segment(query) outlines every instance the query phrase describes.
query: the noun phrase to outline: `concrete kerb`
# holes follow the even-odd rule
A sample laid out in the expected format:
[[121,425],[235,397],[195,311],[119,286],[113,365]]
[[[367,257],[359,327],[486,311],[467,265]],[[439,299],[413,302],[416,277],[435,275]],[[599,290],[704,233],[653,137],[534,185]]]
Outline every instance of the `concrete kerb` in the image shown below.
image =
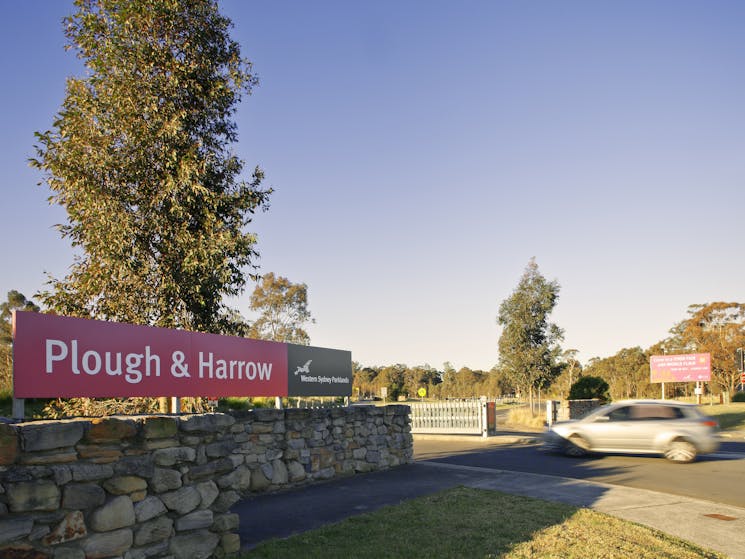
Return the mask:
[[541,433],[513,432],[508,433],[501,433],[493,436],[483,437],[477,435],[421,434],[412,434],[414,441],[454,441],[469,442],[486,445],[495,444],[533,444],[541,441]]

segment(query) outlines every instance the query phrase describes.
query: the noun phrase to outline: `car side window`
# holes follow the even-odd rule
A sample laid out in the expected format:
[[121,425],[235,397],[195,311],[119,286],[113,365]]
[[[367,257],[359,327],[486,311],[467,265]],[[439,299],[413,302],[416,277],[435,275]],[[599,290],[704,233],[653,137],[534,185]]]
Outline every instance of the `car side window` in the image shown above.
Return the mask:
[[609,420],[614,422],[621,421],[626,421],[629,419],[629,415],[630,407],[624,406],[611,411],[607,416]]
[[647,421],[652,420],[656,421],[678,419],[683,416],[681,410],[673,406],[657,405],[643,405],[639,406],[634,406],[631,412],[631,419],[636,420],[643,420]]

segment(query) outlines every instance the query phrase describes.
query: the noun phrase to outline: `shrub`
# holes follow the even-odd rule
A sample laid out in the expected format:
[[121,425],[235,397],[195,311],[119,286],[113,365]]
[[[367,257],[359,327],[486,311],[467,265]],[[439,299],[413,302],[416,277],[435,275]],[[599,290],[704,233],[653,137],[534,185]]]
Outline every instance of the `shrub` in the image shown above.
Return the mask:
[[745,402],[745,391],[739,391],[741,392],[736,392],[732,398],[732,402]]
[[609,401],[609,385],[605,380],[599,377],[587,376],[580,378],[570,387],[569,400],[586,399],[598,399],[605,401]]

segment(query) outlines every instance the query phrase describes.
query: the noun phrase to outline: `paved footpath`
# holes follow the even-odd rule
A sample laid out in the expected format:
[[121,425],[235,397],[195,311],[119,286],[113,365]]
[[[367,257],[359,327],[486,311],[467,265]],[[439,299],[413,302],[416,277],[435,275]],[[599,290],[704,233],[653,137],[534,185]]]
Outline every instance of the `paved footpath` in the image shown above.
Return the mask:
[[469,487],[494,490],[586,507],[653,528],[725,554],[734,559],[745,559],[745,509],[710,502],[645,490],[560,477],[454,465],[423,460],[397,468],[328,481],[281,493],[267,494],[239,502],[233,509],[241,518],[239,531],[243,549],[249,549],[266,539],[283,538],[386,506],[398,504],[405,500],[461,485]]

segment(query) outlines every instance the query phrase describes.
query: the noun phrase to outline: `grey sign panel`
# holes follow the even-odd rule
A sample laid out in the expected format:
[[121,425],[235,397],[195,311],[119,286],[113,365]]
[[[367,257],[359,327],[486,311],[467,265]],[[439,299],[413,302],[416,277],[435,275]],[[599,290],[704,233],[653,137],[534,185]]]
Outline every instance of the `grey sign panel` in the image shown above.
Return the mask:
[[351,352],[347,351],[291,344],[287,344],[288,358],[288,396],[350,396],[352,392],[352,375]]

